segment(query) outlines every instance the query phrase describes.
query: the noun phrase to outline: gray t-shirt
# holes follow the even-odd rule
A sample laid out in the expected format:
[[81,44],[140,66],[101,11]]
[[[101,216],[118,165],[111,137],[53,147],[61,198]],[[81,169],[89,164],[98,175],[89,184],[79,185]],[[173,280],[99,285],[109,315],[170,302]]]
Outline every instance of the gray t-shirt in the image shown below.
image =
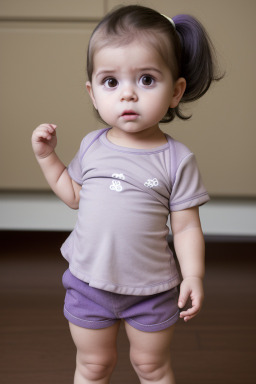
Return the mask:
[[168,245],[167,238],[169,231],[167,224],[170,211],[177,211],[202,204],[210,199],[202,183],[194,155],[185,146],[166,135],[168,142],[160,147],[149,149],[136,149],[117,146],[109,141],[107,137],[108,129],[90,132],[82,141],[80,149],[68,167],[68,171],[72,179],[82,186],[77,222],[73,231],[61,248],[62,253],[69,263],[69,267],[72,274],[96,288],[127,295],[151,295],[171,289],[181,282],[172,253]]

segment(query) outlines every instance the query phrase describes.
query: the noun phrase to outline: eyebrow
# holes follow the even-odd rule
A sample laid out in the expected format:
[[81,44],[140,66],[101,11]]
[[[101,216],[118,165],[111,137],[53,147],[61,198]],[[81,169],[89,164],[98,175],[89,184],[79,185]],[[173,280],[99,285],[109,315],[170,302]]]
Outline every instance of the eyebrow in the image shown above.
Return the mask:
[[[161,75],[162,75],[162,71],[154,67],[144,67],[142,68],[135,68],[135,71],[144,72],[151,72],[151,71],[159,73]],[[114,73],[118,71],[115,69],[103,69],[96,73],[96,78],[103,75],[113,74]]]
[[139,69],[141,72],[145,72],[150,71],[148,72],[152,71],[157,72],[157,73],[162,74],[162,71],[154,67],[147,67]]
[[96,77],[98,77],[104,75],[112,74],[117,71],[113,69],[114,70],[109,69],[111,70],[103,70],[105,69],[101,70],[97,73],[96,72]]

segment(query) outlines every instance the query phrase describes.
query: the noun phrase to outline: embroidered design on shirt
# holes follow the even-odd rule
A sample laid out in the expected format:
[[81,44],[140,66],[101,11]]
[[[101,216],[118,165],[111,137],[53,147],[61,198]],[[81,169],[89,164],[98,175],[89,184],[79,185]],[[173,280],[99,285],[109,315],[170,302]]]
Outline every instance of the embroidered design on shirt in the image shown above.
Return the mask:
[[123,188],[122,187],[121,182],[116,180],[112,180],[112,184],[110,185],[110,189],[117,192],[121,192]]
[[158,186],[159,184],[158,180],[155,178],[153,179],[149,179],[144,183],[144,187],[145,186],[149,188],[152,188]]
[[121,173],[122,174],[113,173],[112,176],[113,178],[122,179],[120,180],[125,180],[125,176]]

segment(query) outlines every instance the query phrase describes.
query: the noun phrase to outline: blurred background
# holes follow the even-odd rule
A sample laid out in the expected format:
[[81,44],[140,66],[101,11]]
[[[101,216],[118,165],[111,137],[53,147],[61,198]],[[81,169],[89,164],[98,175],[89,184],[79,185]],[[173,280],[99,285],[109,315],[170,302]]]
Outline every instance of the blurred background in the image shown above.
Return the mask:
[[[194,116],[187,122],[175,121],[163,127],[170,135],[186,144],[196,155],[205,184],[212,200],[200,209],[202,224],[206,239],[208,274],[206,289],[209,299],[201,318],[185,329],[180,325],[177,333],[183,334],[183,344],[194,356],[189,371],[183,371],[184,352],[178,338],[173,348],[179,352],[174,357],[179,383],[223,383],[239,383],[248,384],[256,382],[256,375],[252,358],[255,353],[255,301],[256,295],[254,271],[256,254],[256,143],[255,118],[255,24],[256,0],[142,0],[138,1],[94,0],[0,0],[0,236],[2,245],[0,275],[2,338],[0,342],[5,358],[0,365],[0,383],[71,383],[73,367],[66,362],[64,372],[62,360],[56,368],[56,353],[71,363],[74,351],[59,307],[64,294],[61,287],[61,274],[67,266],[58,253],[58,248],[76,223],[76,214],[57,199],[49,189],[34,158],[31,146],[31,135],[34,128],[44,122],[58,124],[58,153],[66,164],[71,161],[86,133],[103,127],[96,118],[85,88],[86,76],[86,49],[91,32],[104,14],[117,5],[137,3],[154,8],[170,17],[183,13],[188,13],[198,18],[206,28],[215,46],[221,71],[227,73],[222,81],[215,84],[201,100],[186,107],[186,111]],[[33,369],[24,363],[21,356],[29,356],[34,365]],[[50,342],[62,346],[54,352],[49,353]],[[205,374],[195,368],[199,358],[202,362]],[[136,377],[126,374],[127,383],[136,383]],[[50,376],[46,377],[40,362],[47,367]],[[15,349],[16,369],[11,365]],[[117,375],[113,382],[126,382]],[[49,306],[49,294],[54,299]],[[228,369],[223,377],[224,365]],[[63,340],[66,352],[63,357]],[[121,366],[120,374],[127,369]],[[33,293],[42,300],[40,304]],[[56,319],[55,325],[49,320]]]

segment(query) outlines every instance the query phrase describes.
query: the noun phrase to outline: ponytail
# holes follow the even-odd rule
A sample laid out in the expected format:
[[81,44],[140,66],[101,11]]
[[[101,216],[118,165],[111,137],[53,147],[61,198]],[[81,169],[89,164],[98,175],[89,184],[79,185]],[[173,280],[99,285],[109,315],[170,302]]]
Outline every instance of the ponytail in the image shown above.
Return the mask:
[[[213,81],[217,81],[223,78],[223,75],[218,75],[215,52],[214,47],[206,31],[199,21],[189,15],[182,14],[172,18],[174,22],[181,49],[180,51],[179,64],[179,77],[184,77],[187,83],[185,92],[179,104],[195,101],[205,94]],[[180,109],[180,104],[177,107],[168,111],[169,118],[166,122],[173,120],[175,115],[184,120],[188,119],[192,116],[184,116]]]

